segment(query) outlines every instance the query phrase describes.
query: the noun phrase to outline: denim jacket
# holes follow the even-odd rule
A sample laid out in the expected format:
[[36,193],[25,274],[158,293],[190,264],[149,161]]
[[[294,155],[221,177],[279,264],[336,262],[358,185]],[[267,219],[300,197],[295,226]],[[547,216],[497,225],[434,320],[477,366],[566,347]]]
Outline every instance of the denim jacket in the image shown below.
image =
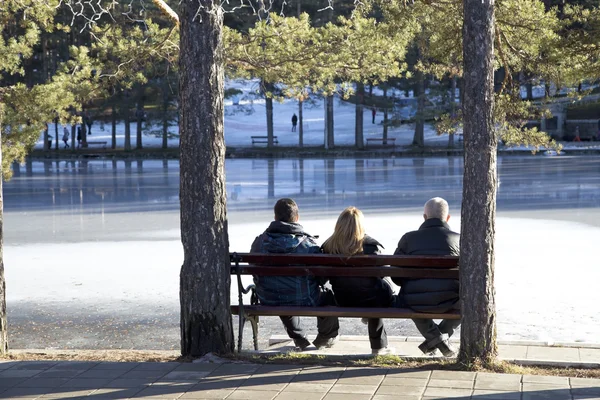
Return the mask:
[[[297,277],[254,276],[254,280],[258,297],[261,304],[287,306],[319,306],[321,290],[318,278],[306,276]],[[305,254],[320,253],[320,247],[314,242],[314,237],[304,232],[303,227],[297,223],[287,223],[279,221],[273,221],[264,233],[256,237],[251,247],[251,253],[274,253],[278,254],[299,253]]]

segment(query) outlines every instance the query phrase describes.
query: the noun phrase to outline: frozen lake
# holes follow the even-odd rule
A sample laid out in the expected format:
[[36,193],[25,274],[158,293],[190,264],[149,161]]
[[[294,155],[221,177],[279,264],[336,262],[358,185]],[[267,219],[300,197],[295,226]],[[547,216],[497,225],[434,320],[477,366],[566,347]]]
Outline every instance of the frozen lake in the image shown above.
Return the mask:
[[[21,165],[5,188],[5,257],[11,348],[106,348],[177,349],[179,345],[179,271],[183,256],[179,236],[178,161],[142,160],[122,161],[84,160],[34,162]],[[538,156],[500,157],[498,205],[496,278],[499,339],[600,342],[600,293],[596,289],[600,276],[595,249],[600,241],[600,157]],[[277,197],[294,197],[300,206],[301,220],[307,231],[324,239],[332,232],[336,217],[345,206],[354,205],[364,210],[368,233],[382,243],[390,254],[403,233],[421,225],[422,204],[431,197],[442,196],[451,204],[451,226],[459,231],[462,175],[462,158],[340,159],[273,160],[247,159],[226,160],[230,246],[231,251],[248,251],[253,238],[264,230],[272,218],[272,207]],[[416,335],[411,321],[387,320],[388,335]],[[262,344],[273,333],[284,333],[277,318],[261,319]],[[366,327],[356,320],[342,320],[341,333],[366,335]],[[307,326],[314,332],[314,321],[307,318]]]

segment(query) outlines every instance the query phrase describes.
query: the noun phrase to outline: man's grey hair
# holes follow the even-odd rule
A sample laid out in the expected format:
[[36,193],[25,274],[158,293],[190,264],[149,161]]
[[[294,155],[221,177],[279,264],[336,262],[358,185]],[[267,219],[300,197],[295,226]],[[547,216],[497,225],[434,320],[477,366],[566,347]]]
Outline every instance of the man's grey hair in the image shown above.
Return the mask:
[[424,206],[424,213],[427,219],[433,218],[437,218],[445,222],[449,213],[449,207],[447,201],[440,197],[436,197],[427,201]]

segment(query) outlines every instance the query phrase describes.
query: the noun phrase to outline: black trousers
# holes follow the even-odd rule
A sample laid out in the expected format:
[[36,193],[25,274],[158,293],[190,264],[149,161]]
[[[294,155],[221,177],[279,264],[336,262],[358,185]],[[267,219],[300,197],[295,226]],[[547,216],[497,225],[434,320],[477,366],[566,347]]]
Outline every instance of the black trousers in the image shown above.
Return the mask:
[[413,319],[414,324],[415,322],[416,327],[425,339],[429,341],[439,338],[443,334],[447,334],[450,338],[456,329],[460,326],[461,320],[448,320],[446,319],[441,321],[440,324],[436,324],[432,319]]
[[[335,337],[338,335],[339,327],[339,322],[337,317],[317,317],[317,322],[318,336],[327,339]],[[294,340],[299,340],[306,339],[306,334],[302,327],[300,317],[294,316],[279,316],[290,338]]]

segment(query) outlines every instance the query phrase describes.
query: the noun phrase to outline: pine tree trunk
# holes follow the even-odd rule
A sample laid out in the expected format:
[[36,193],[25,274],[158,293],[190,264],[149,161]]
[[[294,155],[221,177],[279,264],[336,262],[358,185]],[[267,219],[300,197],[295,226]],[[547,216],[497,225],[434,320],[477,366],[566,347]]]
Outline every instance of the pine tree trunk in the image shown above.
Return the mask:
[[329,150],[334,148],[334,116],[333,112],[334,100],[334,95],[328,95],[326,101],[327,107],[326,112],[327,110],[327,120],[326,118],[327,124],[328,146]]
[[494,10],[494,0],[464,0],[463,50],[464,68],[464,98],[463,109],[464,131],[464,163],[463,196],[461,219],[460,271],[462,312],[461,342],[459,361],[470,364],[479,363],[487,365],[497,357],[495,293],[494,285],[496,192],[497,186],[496,154],[498,141],[493,124],[493,68]]
[[364,96],[365,92],[363,82],[358,82],[356,89],[356,98],[355,121],[355,146],[359,149],[364,149],[364,130],[363,132],[364,124]]
[[131,151],[131,139],[130,114],[129,103],[130,102],[126,101],[122,112],[124,120],[125,125],[124,146],[124,150],[127,151]]
[[415,130],[412,144],[419,147],[424,147],[424,119],[425,97],[425,78],[423,73],[417,70],[416,74],[417,83],[415,93],[417,96],[417,108]]
[[169,100],[166,88],[163,88],[163,121],[162,144],[162,148],[167,150],[168,146],[168,124]]
[[143,96],[139,96],[137,104],[136,115],[136,149],[143,149],[142,142],[142,126],[143,122],[144,110]]
[[[263,83],[265,95],[266,107],[267,129],[267,147],[272,147],[274,143],[274,137],[273,114],[273,100],[272,95],[273,89],[273,85],[264,81]],[[267,97],[267,92],[270,93]]]
[[49,128],[47,124],[46,125],[46,129],[45,127],[43,138],[44,141],[43,146],[43,150],[46,151],[50,150],[48,143],[49,139]]
[[[451,105],[451,117],[454,118],[456,117],[456,100],[455,102],[457,83],[457,77],[455,74],[452,78],[451,85],[451,93],[450,97]],[[448,147],[453,149],[454,145],[454,133],[450,133],[449,136],[448,143]]]
[[54,126],[55,124],[55,150],[58,151],[59,149],[59,134],[58,121],[58,117],[55,121]]
[[303,147],[303,101],[299,100],[298,119],[298,123],[299,143],[299,147]]
[[[388,134],[388,109],[387,104],[386,104],[383,110],[384,117],[383,120],[383,144],[385,145],[387,144]],[[384,87],[383,92],[383,94],[384,100],[388,101],[387,100],[387,87]]]
[[71,150],[72,152],[76,152],[77,148],[76,142],[77,144],[76,137],[76,124],[72,124],[71,127]]
[[181,328],[181,355],[200,356],[209,352],[222,353],[231,353],[234,348],[232,321],[230,310],[230,278],[227,225],[226,215],[224,118],[224,66],[222,30],[223,24],[223,11],[219,5],[221,0],[198,0],[180,2],[180,104],[181,108],[180,129],[180,178],[181,234],[184,251],[184,260],[180,276]]
[[[0,169],[0,355],[4,356],[8,350],[7,322],[6,305],[6,289],[4,269],[3,258],[3,183],[2,174]],[[0,125],[0,168],[2,164],[2,130]],[[2,122],[3,106],[0,102],[0,123]]]
[[113,102],[111,110],[111,149],[116,149],[116,131],[117,113],[116,106]]
[[87,142],[87,126],[86,124],[87,120],[85,115],[85,110],[82,106],[82,110],[83,114],[82,117],[81,130],[82,148],[87,148],[88,147]]

